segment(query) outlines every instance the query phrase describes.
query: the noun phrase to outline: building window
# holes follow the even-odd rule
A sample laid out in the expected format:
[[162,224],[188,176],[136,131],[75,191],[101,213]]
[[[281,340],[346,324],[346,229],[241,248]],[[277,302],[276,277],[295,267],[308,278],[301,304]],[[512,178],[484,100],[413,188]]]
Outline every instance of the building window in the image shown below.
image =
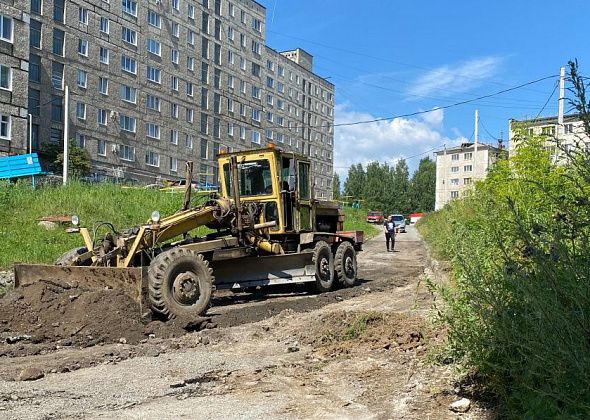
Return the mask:
[[272,77],[268,76],[267,77],[267,87],[273,89],[274,87],[274,79]]
[[209,16],[207,13],[203,12],[202,17],[201,31],[206,34],[210,33],[209,32]]
[[134,74],[136,74],[137,66],[136,60],[130,57],[123,55],[122,54],[121,59],[121,67],[123,71],[128,72]]
[[208,115],[204,113],[201,113],[200,128],[201,135],[202,134],[207,134],[208,132]]
[[40,70],[41,64],[41,60],[40,56],[32,54],[31,54],[29,58],[29,80],[35,82],[40,83],[40,76],[41,72]]
[[137,1],[133,0],[122,0],[122,10],[123,12],[136,17],[137,15]]
[[30,46],[33,47],[37,48],[41,48],[41,36],[42,26],[41,22],[31,19],[30,24]]
[[88,25],[88,9],[85,8],[80,6],[79,9],[79,21],[81,24]]
[[175,22],[172,22],[171,27],[171,32],[173,37],[179,38],[179,24]]
[[190,123],[193,123],[194,121],[194,110],[189,108],[187,108],[186,113],[186,121]]
[[0,89],[7,90],[11,90],[12,88],[12,69],[9,67],[4,65],[0,65]]
[[233,137],[234,131],[234,124],[232,122],[228,122],[227,129],[227,133],[229,137]]
[[201,75],[201,82],[205,83],[206,85],[208,82],[208,64],[203,62],[202,64]]
[[179,10],[180,4],[180,0],[171,0],[172,7],[177,11]]
[[458,166],[454,166],[452,167],[451,168],[451,173],[457,173],[459,172],[459,168]]
[[122,40],[125,42],[135,46],[137,45],[137,32],[129,28],[123,26],[122,29]]
[[260,122],[260,111],[258,109],[252,108],[252,120],[258,122]]
[[[279,93],[284,93],[284,85],[281,81],[277,82],[277,89]],[[316,102],[316,110],[318,109],[318,105]]]
[[187,33],[187,43],[192,46],[194,46],[195,38],[195,34],[192,30],[188,30]]
[[177,145],[178,143],[178,131],[174,129],[171,129],[170,132],[170,143]]
[[252,52],[258,55],[260,55],[261,51],[261,48],[260,43],[254,40],[252,40],[251,45]]
[[28,107],[29,111],[32,115],[39,116],[40,114],[40,91],[38,90],[29,88],[28,93]]
[[106,156],[106,140],[102,139],[98,139],[97,144],[97,154],[100,156]]
[[78,49],[78,54],[82,56],[87,57],[88,55],[88,40],[79,38]]
[[179,60],[179,51],[175,49],[171,49],[171,62],[175,64],[178,64]]
[[11,117],[7,115],[0,114],[0,138],[6,139],[10,139],[11,137]]
[[471,172],[472,170],[472,165],[464,165],[464,171],[467,172]]
[[161,17],[158,13],[154,12],[156,11],[148,10],[148,24],[155,27],[160,28],[161,28]]
[[186,134],[185,139],[185,147],[189,149],[193,149],[193,135],[189,134]]
[[220,127],[221,123],[219,118],[214,117],[213,120],[213,136],[216,138],[220,138],[220,131],[221,133]]
[[452,154],[451,156],[451,160],[454,161],[458,161],[459,159],[459,154]]
[[192,71],[194,71],[194,57],[187,57],[187,70]]
[[450,185],[453,186],[458,186],[459,184],[459,180],[458,178],[454,178],[450,180]]
[[171,117],[177,119],[178,117],[178,104],[174,103],[171,103],[170,112],[171,110]]
[[105,17],[101,17],[100,20],[100,26],[99,28],[100,32],[107,34],[109,34],[109,28],[110,26],[109,19]]
[[218,114],[220,113],[221,101],[221,95],[218,93],[214,93],[214,100],[213,107],[214,113]]
[[53,33],[53,53],[57,55],[62,56],[64,55],[64,41],[65,35],[64,31],[62,31],[56,28],[54,28]]
[[472,156],[472,152],[466,152],[468,153],[464,153],[464,160],[471,160],[473,155]]
[[56,62],[52,62],[52,84],[54,88],[59,89],[63,89],[63,74],[64,66],[62,63]]
[[51,104],[51,117],[52,121],[58,122],[62,122],[63,120],[63,107],[62,100],[61,96],[52,95]]
[[61,129],[55,128],[50,128],[50,141],[52,144],[56,144],[60,143],[63,139],[63,133]]
[[214,63],[220,65],[221,63],[221,45],[216,43],[214,45],[214,50],[213,59]]
[[233,89],[234,89],[234,76],[230,75],[228,75],[228,88]]
[[97,109],[97,122],[99,125],[106,126],[107,124],[107,119],[108,111],[104,109],[99,109],[101,108]]
[[272,140],[273,136],[273,131],[270,129],[266,129],[265,134],[266,134],[266,138]]
[[31,0],[31,12],[34,13],[41,15],[42,13],[42,0]]
[[251,142],[256,144],[260,144],[261,143],[260,136],[260,132],[253,130],[251,133]]
[[159,154],[156,153],[152,151],[147,151],[146,154],[145,161],[148,166],[160,167],[159,166]]
[[189,4],[188,6],[187,13],[189,19],[194,20],[195,14],[195,9],[193,5]]
[[464,178],[463,180],[464,185],[468,185],[472,184],[472,178]]
[[221,76],[221,70],[216,68],[214,70],[214,87],[218,89],[220,88]]
[[81,148],[85,148],[86,143],[86,139],[85,135],[78,133],[76,135],[76,145]]
[[235,35],[234,28],[230,26],[229,28],[228,26],[227,37],[228,35],[228,40],[233,42],[235,37]]
[[208,109],[208,89],[204,87],[202,87],[201,90],[201,108],[204,109]]
[[208,143],[206,139],[201,139],[200,146],[200,155],[201,159],[205,160],[207,159]]
[[156,67],[147,66],[147,79],[152,82],[157,83],[161,83],[161,73],[160,69],[154,68]]
[[457,191],[451,191],[450,193],[450,197],[453,199],[459,198],[459,192]]
[[135,133],[136,131],[136,119],[133,117],[122,115],[121,114],[119,119],[120,125],[120,127],[122,130]]
[[194,94],[194,87],[192,82],[186,82],[186,94],[187,96],[192,97]]
[[254,29],[256,31],[261,33],[262,31],[262,23],[259,19],[255,18],[252,18],[252,29]]
[[119,148],[119,155],[121,160],[130,161],[134,161],[135,159],[135,148],[130,146],[125,145],[121,145]]
[[228,112],[229,112],[233,114],[234,110],[234,102],[232,98],[228,98],[227,101],[227,106]]
[[78,74],[77,83],[79,88],[87,89],[86,88],[87,83],[88,85],[88,73],[87,73],[83,70],[78,70]]
[[178,80],[177,76],[171,76],[171,89],[175,91],[178,91]]
[[216,15],[221,15],[221,0],[215,0],[214,5],[214,10]]
[[207,59],[209,58],[209,41],[207,38],[203,37],[202,40],[202,49],[201,47],[202,58]]
[[161,56],[161,43],[151,38],[147,40],[147,51],[152,54],[159,56]]
[[170,169],[171,172],[177,172],[178,168],[178,162],[177,158],[173,157],[170,157],[169,161]]
[[152,123],[146,123],[146,136],[150,138],[156,139],[160,140],[160,126],[156,124]]
[[146,98],[146,107],[149,109],[154,110],[160,112],[160,99],[157,97],[153,95],[148,94]]
[[99,56],[100,63],[109,65],[109,51],[108,49],[104,47],[100,47]]
[[564,128],[565,134],[569,134],[573,133],[573,124],[565,124]]
[[99,93],[103,94],[104,95],[108,95],[108,79],[100,77],[99,78],[99,88],[98,86]]
[[54,4],[53,17],[54,20],[61,23],[64,23],[64,16],[65,6],[64,4],[65,0],[54,0]]
[[215,19],[214,30],[214,37],[216,40],[220,40],[221,38],[221,22],[219,19]]
[[553,126],[545,126],[547,127],[542,127],[542,131],[541,131],[543,135],[555,135],[555,127]]
[[240,126],[239,130],[239,134],[240,140],[245,140],[246,136],[246,128],[242,126]]
[[76,105],[76,115],[77,119],[81,120],[85,120],[86,118],[86,104],[85,104],[81,102],[77,102]]
[[120,96],[123,101],[132,103],[136,104],[136,88],[125,85],[121,85],[120,92]]

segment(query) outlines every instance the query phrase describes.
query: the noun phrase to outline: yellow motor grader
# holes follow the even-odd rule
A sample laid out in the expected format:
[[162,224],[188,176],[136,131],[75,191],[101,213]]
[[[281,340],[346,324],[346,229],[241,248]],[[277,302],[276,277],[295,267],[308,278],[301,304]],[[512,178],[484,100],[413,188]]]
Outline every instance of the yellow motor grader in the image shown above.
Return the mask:
[[[344,216],[336,203],[313,199],[310,160],[303,156],[270,147],[261,149],[231,153],[221,153],[218,157],[220,180],[219,192],[211,193],[204,204],[191,206],[192,163],[187,164],[187,181],[183,208],[174,214],[163,218],[154,210],[148,223],[119,232],[110,223],[102,222],[100,226],[110,228],[106,235],[97,238],[96,230],[78,226],[79,220],[74,216],[72,230],[81,234],[85,246],[65,252],[53,265],[15,264],[16,287],[44,279],[57,279],[89,288],[119,288],[139,303],[144,316],[150,311],[166,319],[201,315],[208,309],[213,289],[247,288],[270,285],[311,282],[319,292],[329,291],[337,285],[353,286],[357,278],[356,252],[362,249],[363,231],[342,232]],[[212,233],[199,237],[190,235],[193,230],[206,225]]]

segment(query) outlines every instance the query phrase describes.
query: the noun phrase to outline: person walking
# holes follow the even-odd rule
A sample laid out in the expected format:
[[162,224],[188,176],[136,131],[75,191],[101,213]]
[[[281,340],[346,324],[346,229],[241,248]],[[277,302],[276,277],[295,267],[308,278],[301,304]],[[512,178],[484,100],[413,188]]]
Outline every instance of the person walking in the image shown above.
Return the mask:
[[384,230],[387,250],[389,253],[390,247],[390,240],[391,242],[391,251],[393,252],[394,251],[395,241],[395,224],[391,215],[390,216],[389,215],[383,225]]

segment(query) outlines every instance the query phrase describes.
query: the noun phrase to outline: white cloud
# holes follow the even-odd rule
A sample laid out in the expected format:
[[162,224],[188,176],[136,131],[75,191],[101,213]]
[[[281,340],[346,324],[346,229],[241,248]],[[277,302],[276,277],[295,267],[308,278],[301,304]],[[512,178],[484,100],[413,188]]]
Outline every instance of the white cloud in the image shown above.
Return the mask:
[[408,90],[409,96],[425,96],[434,95],[438,97],[450,96],[455,94],[468,91],[482,84],[487,79],[494,76],[498,72],[499,68],[503,61],[502,57],[496,57],[490,56],[462,62],[452,66],[448,65],[442,66],[427,72],[418,78]]
[[[444,117],[444,111],[439,109],[414,119],[404,118],[365,124],[335,127],[335,133],[334,140],[335,144],[334,159],[335,172],[339,174],[341,181],[345,179],[349,167],[354,164],[361,163],[365,165],[372,161],[387,162],[393,166],[400,158],[406,158],[420,154],[434,148],[442,148],[442,144],[453,145],[467,141],[464,137],[458,136],[453,139],[444,136],[441,131]],[[347,105],[336,105],[335,110],[335,124],[347,123],[372,120],[379,118],[369,114],[349,110]],[[407,162],[412,173],[416,168],[419,161],[422,157],[432,155],[432,151],[411,159]]]

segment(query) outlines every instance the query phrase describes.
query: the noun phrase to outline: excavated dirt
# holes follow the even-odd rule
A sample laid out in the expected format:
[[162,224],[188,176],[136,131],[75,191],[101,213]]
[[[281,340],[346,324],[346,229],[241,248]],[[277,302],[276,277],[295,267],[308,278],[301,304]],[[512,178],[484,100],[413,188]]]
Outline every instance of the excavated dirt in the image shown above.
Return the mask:
[[1,300],[0,311],[0,355],[19,356],[36,354],[67,346],[87,347],[107,343],[123,343],[136,344],[149,337],[176,337],[184,334],[189,330],[196,330],[208,322],[206,318],[191,323],[177,320],[166,323],[141,319],[139,306],[130,298],[121,292],[113,289],[95,290],[86,290],[80,286],[73,286],[53,280],[40,282],[13,290]]

